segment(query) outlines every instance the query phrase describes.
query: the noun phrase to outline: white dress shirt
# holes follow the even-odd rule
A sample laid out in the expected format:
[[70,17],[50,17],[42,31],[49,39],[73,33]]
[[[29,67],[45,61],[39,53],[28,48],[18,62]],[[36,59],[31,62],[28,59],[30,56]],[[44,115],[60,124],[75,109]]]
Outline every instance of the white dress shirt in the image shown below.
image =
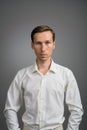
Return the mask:
[[69,120],[67,126],[67,130],[79,130],[79,125],[81,121],[83,113],[83,109],[82,106],[78,87],[74,76],[72,72],[72,71],[67,68],[57,64],[52,61],[49,71],[44,75],[39,72],[36,63],[33,65],[29,67],[23,69],[19,71],[12,82],[7,94],[7,99],[6,101],[4,113],[6,118],[7,124],[9,130],[20,130],[17,115],[17,113],[20,108],[22,104],[23,99],[25,103],[25,111],[22,117],[23,124],[26,126],[29,126],[30,130],[46,130],[55,128],[63,124],[65,118],[64,117],[64,98],[70,112]]

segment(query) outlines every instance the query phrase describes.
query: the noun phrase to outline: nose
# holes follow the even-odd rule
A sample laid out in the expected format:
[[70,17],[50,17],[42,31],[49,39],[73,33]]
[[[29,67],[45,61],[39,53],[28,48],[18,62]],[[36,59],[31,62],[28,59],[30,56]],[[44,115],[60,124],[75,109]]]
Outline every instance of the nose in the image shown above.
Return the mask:
[[41,51],[45,51],[46,49],[46,45],[43,43],[41,46]]

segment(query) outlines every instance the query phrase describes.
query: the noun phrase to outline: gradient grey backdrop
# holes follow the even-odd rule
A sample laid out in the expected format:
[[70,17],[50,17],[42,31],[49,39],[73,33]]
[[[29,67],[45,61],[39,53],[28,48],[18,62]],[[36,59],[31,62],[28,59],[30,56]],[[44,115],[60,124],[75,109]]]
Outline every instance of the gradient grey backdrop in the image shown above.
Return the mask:
[[[30,65],[34,62],[35,58],[34,54],[31,48],[31,45],[30,34],[33,28],[38,25],[42,24],[46,24],[52,27],[54,30],[56,34],[56,48],[53,55],[53,59],[58,63],[62,65],[66,66],[71,69],[74,73],[76,77],[80,91],[83,105],[84,109],[84,113],[83,120],[80,126],[80,130],[87,130],[87,76],[87,61],[86,57],[87,43],[87,2],[84,0],[63,0],[65,1],[59,0],[35,0],[27,0],[21,1],[23,0],[0,0],[0,130],[7,130],[4,116],[3,115],[3,111],[6,98],[6,94],[9,86],[14,77],[18,70],[22,68]],[[68,113],[66,108],[66,118],[68,117]],[[21,114],[23,110],[22,109],[19,113],[19,118],[20,116]],[[19,119],[20,123],[21,126],[21,120]],[[65,127],[66,126],[66,122],[64,126]]]

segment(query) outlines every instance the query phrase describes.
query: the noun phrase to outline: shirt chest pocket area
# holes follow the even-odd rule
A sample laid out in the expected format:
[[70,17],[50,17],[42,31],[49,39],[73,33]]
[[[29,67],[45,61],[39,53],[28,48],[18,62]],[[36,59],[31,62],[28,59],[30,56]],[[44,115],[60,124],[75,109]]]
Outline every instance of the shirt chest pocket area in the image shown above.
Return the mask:
[[47,90],[49,93],[50,94],[56,95],[55,94],[59,96],[63,96],[62,97],[64,96],[65,86],[64,82],[63,81],[59,81],[55,79],[48,81],[47,86]]
[[30,103],[35,103],[38,97],[39,90],[40,82],[37,82],[37,83],[32,80],[28,80],[28,81],[23,83],[24,97],[25,104],[30,105],[32,104]]

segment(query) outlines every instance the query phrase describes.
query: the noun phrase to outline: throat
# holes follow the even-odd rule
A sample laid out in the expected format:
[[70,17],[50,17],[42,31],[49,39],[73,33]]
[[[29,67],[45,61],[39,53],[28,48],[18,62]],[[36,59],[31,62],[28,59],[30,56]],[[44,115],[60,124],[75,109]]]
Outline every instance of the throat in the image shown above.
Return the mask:
[[41,63],[43,62],[39,63],[41,62],[37,62],[37,64],[39,72],[43,74],[44,75],[47,73],[50,68],[51,63],[52,61],[51,60],[48,62]]
[[44,75],[48,72],[49,69],[47,68],[40,68],[39,71],[41,73]]

